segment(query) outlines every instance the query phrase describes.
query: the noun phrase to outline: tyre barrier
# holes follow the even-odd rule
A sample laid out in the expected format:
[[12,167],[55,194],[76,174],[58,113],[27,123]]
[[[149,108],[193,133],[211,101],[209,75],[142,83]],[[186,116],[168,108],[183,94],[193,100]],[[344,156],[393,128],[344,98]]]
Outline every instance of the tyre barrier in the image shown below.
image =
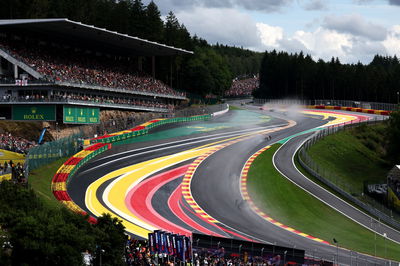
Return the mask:
[[379,110],[369,109],[359,108],[349,107],[335,106],[315,105],[309,105],[305,107],[308,109],[321,109],[334,110],[338,110],[347,111],[364,113],[382,115],[390,115],[391,111]]

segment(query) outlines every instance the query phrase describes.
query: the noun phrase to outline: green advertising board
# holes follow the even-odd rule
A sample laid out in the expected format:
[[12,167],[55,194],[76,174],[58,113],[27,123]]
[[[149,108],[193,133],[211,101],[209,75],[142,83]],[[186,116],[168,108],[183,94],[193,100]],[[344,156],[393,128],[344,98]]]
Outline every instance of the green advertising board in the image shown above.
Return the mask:
[[99,116],[100,112],[99,108],[84,107],[66,106],[64,104],[63,109],[63,122],[66,124],[96,124],[100,122],[100,118]]
[[12,108],[12,120],[23,121],[55,121],[56,119],[56,109],[55,105],[13,105]]

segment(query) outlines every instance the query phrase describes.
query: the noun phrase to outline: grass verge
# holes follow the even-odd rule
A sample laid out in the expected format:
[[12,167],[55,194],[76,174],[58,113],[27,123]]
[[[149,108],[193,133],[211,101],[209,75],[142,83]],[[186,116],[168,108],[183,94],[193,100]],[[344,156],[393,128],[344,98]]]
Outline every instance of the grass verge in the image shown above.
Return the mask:
[[[251,167],[248,174],[248,190],[255,203],[267,214],[280,222],[303,232],[325,240],[331,242],[334,238],[338,240],[339,246],[360,252],[374,255],[375,245],[375,234],[326,205],[295,185],[285,178],[277,171],[273,165],[272,160],[273,155],[281,145],[274,145],[268,150],[256,158]],[[378,235],[376,239],[376,246],[377,256],[389,258],[395,260],[400,261],[400,245],[390,241],[386,242],[387,251],[385,252],[385,239]]]
[[319,141],[309,149],[308,153],[318,166],[327,173],[335,173],[333,178],[342,184],[346,184],[350,190],[359,195],[363,192],[364,181],[368,181],[374,183],[386,183],[386,176],[391,166],[383,158],[384,151],[380,143],[381,137],[379,132],[384,125],[368,126],[365,125],[359,128],[343,131],[326,137]]
[[230,105],[229,106],[229,110],[243,110],[245,109],[236,106]]
[[54,175],[59,168],[68,158],[62,158],[49,164],[30,172],[28,181],[31,188],[36,192],[39,197],[43,199],[43,201],[47,206],[55,208],[59,208],[62,206],[56,199],[53,195],[51,188],[51,181]]

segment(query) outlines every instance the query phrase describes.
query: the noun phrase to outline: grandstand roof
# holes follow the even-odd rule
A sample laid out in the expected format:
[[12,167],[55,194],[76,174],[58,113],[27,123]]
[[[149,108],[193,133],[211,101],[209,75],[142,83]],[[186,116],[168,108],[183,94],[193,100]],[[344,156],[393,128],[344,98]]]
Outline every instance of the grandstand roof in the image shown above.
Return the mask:
[[62,38],[62,39],[74,37],[84,40],[127,50],[134,51],[136,55],[159,56],[164,56],[188,54],[192,54],[194,52],[154,42],[120,33],[74,21],[64,18],[58,18],[56,19],[26,19],[0,20],[0,30],[4,28],[19,30],[21,29]]

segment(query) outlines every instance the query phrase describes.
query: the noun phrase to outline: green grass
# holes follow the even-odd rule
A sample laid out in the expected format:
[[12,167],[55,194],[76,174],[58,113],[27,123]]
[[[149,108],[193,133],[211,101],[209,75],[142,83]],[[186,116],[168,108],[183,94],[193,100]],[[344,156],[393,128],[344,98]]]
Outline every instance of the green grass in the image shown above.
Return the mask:
[[[339,246],[365,253],[374,255],[374,233],[368,230],[339,213],[315,198],[280,175],[273,165],[272,160],[273,155],[280,145],[275,145],[255,159],[249,171],[248,178],[248,189],[251,196],[257,205],[267,214],[280,222],[303,232],[330,242],[335,238],[339,241]],[[387,240],[387,258],[400,261],[400,245]],[[383,237],[377,236],[376,244],[377,246],[377,255],[381,257],[385,257],[385,241]]]
[[331,135],[324,138],[311,147],[308,153],[318,166],[327,173],[333,173],[334,180],[342,184],[346,184],[350,190],[358,195],[363,191],[363,185],[365,180],[374,183],[386,183],[386,176],[391,167],[384,159],[384,153],[381,146],[379,132],[382,125],[372,127],[368,127],[364,126],[360,128],[346,131],[342,131],[336,134]]
[[37,194],[41,198],[42,198],[44,203],[50,207],[56,208],[60,208],[62,206],[56,199],[53,195],[51,189],[51,181],[54,175],[59,168],[68,158],[61,158],[59,160],[30,172],[28,181],[30,186]]
[[236,106],[230,105],[229,106],[229,110],[243,110],[245,109]]

